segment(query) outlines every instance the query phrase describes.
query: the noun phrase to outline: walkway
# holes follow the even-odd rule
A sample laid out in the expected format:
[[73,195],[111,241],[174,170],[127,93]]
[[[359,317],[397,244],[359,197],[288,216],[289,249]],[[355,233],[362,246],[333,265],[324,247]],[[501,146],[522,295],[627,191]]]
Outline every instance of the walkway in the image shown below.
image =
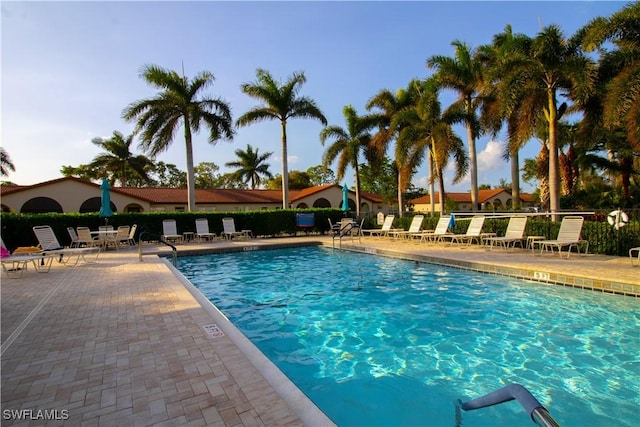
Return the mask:
[[[210,305],[190,289],[168,263],[154,255],[145,255],[140,263],[136,250],[103,253],[97,264],[85,264],[72,268],[54,264],[50,272],[41,274],[28,270],[20,279],[8,279],[3,274],[1,290],[2,425],[173,426],[265,426],[332,425],[330,421]],[[431,261],[446,260],[466,268],[519,270],[538,274],[541,278],[572,277],[595,284],[603,283],[636,292],[640,284],[640,268],[631,268],[628,259],[590,255],[565,259],[532,256],[529,252],[508,253],[447,246],[430,247],[407,242],[368,238],[361,242],[345,240],[343,246],[352,250]],[[203,250],[241,250],[266,245],[288,245],[311,241],[331,245],[331,238],[323,237],[289,238],[179,245],[180,252]],[[156,246],[146,246],[145,252],[158,251]]]

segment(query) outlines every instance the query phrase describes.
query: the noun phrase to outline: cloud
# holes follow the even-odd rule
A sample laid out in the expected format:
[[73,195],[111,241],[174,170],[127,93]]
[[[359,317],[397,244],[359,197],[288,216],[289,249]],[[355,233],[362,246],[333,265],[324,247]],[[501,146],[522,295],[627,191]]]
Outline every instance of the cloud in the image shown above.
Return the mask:
[[501,169],[508,166],[508,163],[503,159],[502,155],[504,151],[505,142],[490,140],[483,151],[479,152],[477,156],[478,170],[480,172],[486,172],[493,171],[497,169]]

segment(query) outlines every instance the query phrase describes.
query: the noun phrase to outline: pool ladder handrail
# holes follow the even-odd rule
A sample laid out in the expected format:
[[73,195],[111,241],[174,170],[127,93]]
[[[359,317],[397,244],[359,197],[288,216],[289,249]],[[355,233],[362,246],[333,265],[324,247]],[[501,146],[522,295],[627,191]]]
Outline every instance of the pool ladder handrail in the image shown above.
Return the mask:
[[340,249],[342,245],[342,239],[344,236],[351,235],[353,239],[353,230],[356,229],[358,230],[358,233],[360,233],[360,228],[359,224],[355,221],[348,223],[342,227],[333,235],[332,240],[332,245],[335,249],[335,238],[339,236]]
[[559,427],[559,425],[542,404],[523,386],[517,383],[513,383],[478,398],[463,402],[459,398],[456,404],[456,426],[461,425],[461,418],[460,409],[467,411],[487,407],[513,400],[517,400],[530,416],[533,422],[542,427]]
[[[172,251],[172,263],[174,267],[177,267],[177,248],[173,245],[160,237],[158,240],[161,243],[170,247]],[[138,248],[139,260],[142,261],[142,237],[145,235],[150,235],[151,233],[144,231],[140,233],[138,240]]]

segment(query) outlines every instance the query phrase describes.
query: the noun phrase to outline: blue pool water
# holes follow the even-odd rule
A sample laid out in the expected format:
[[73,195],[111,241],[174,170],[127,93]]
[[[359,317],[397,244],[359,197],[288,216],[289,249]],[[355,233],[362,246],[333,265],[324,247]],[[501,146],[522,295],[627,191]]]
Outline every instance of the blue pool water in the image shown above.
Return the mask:
[[[516,381],[528,388],[562,426],[602,427],[637,427],[640,423],[640,305],[637,299],[530,282],[422,263],[313,247],[296,249],[259,251],[180,258],[180,271],[208,297],[239,329],[339,426],[455,426],[454,400],[469,400]],[[462,413],[462,427],[534,425],[520,406],[514,400],[494,407]]]

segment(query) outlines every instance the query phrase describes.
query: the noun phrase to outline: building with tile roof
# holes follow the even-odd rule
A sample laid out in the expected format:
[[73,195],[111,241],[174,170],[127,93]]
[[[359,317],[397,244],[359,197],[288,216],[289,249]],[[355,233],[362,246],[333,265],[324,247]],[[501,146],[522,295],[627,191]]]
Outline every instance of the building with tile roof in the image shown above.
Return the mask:
[[[501,188],[481,190],[478,191],[478,201],[479,203],[478,210],[498,210],[510,209],[513,203],[512,193],[507,189]],[[460,193],[446,192],[446,198],[454,202],[457,206],[455,210],[459,212],[473,211],[470,193]],[[431,212],[431,199],[429,195],[410,200],[408,203],[413,206],[413,210],[417,212]],[[525,193],[520,193],[521,207],[524,209],[533,208],[538,205],[533,195]],[[440,211],[439,193],[434,193],[435,213]]]
[[[0,185],[0,200],[3,211],[20,213],[65,212],[98,212],[101,204],[101,193],[100,186],[90,181],[73,177],[65,177],[28,186],[8,185]],[[187,210],[187,188],[127,187],[113,187],[110,191],[112,212],[143,212],[164,211],[171,212]],[[282,190],[200,189],[196,189],[196,206],[198,211],[237,211],[271,209],[280,209],[282,205]],[[341,208],[342,200],[342,187],[336,183],[297,190],[290,190],[290,202],[292,208],[302,209],[314,207],[325,208]],[[388,213],[392,207],[383,203],[382,198],[374,194],[364,193],[361,197],[361,211],[365,216],[370,212],[379,212]],[[355,193],[349,190],[349,209],[355,212]]]

